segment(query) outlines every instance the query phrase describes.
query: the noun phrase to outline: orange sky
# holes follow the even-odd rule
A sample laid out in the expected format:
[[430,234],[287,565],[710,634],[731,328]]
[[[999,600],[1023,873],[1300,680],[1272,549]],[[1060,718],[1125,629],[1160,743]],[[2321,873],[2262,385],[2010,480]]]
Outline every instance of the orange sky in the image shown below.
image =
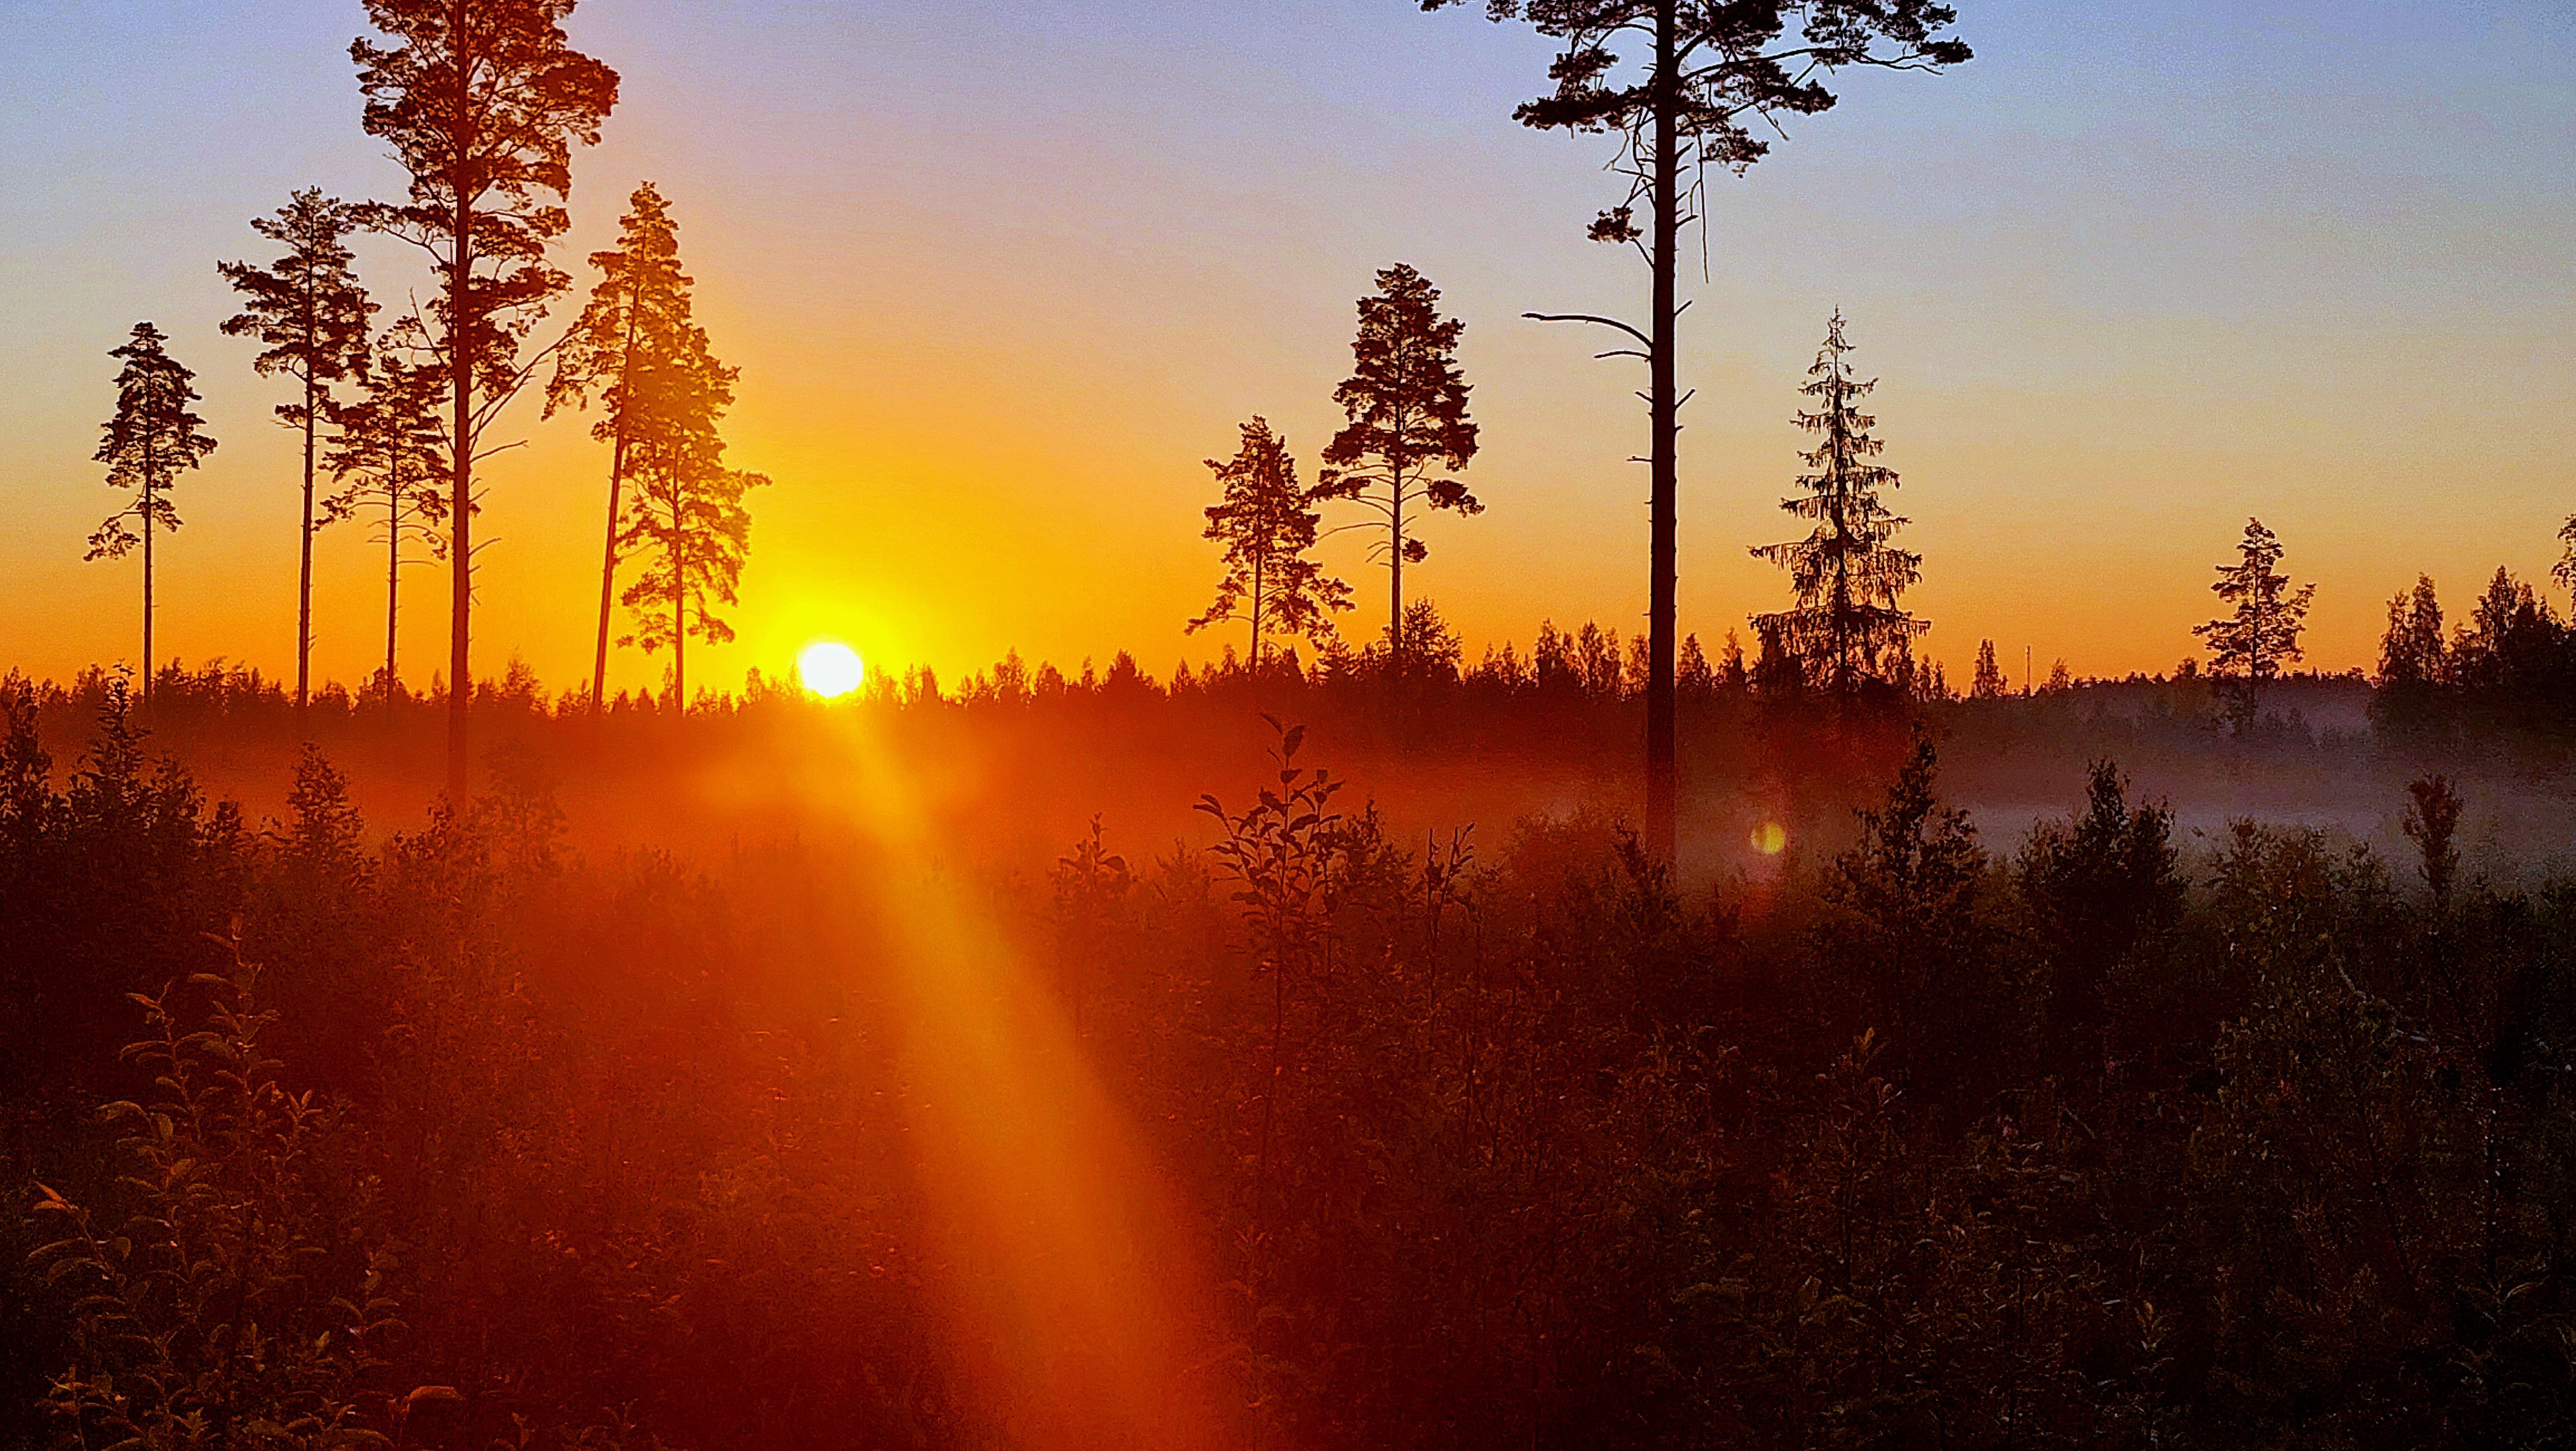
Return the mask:
[[[1543,70],[1544,43],[1457,10],[1425,18],[1406,0],[1312,0],[1268,6],[925,0],[871,7],[591,0],[574,35],[626,78],[605,145],[577,160],[573,270],[645,176],[671,197],[717,350],[742,368],[734,457],[764,472],[735,646],[692,659],[710,683],[783,667],[811,637],[846,637],[874,662],[927,661],[951,679],[1011,648],[1068,665],[1130,647],[1156,675],[1218,643],[1180,633],[1215,582],[1204,467],[1254,411],[1286,430],[1307,472],[1334,427],[1355,299],[1389,261],[1420,266],[1465,319],[1486,515],[1429,524],[1430,563],[1408,574],[1481,647],[1550,618],[1639,627],[1644,593],[1643,426],[1629,365],[1591,363],[1592,338],[1517,320],[1524,309],[1634,312],[1643,273],[1580,229],[1613,195],[1597,141],[1533,135],[1506,119]],[[1961,6],[1981,59],[1949,78],[1863,77],[1746,180],[1714,179],[1710,275],[1687,322],[1682,614],[1710,644],[1782,591],[1744,546],[1784,536],[1797,384],[1829,310],[1846,311],[1926,570],[1913,604],[1958,681],[1980,636],[2087,673],[2170,668],[2210,610],[2209,568],[2259,513],[2318,592],[2310,658],[2330,668],[2369,662],[2387,596],[2427,569],[2457,608],[2498,562],[2538,576],[2575,501],[2576,38],[2545,0],[2418,16],[2402,5],[2183,5],[2145,19],[2028,2]],[[232,307],[213,262],[269,254],[244,224],[300,185],[389,196],[400,179],[360,133],[345,48],[360,19],[342,0],[124,0],[79,8],[0,3],[0,334],[0,662],[55,676],[135,651],[137,569],[78,557],[114,500],[88,459],[111,401],[109,348],[149,316],[199,374],[220,452],[179,494],[187,527],[163,548],[163,651],[292,673],[295,442],[265,416],[282,395],[215,326]],[[586,672],[606,459],[579,418],[541,424],[530,406],[507,432],[530,444],[491,462],[477,663],[496,674],[514,650],[559,685]],[[352,530],[321,545],[318,671],[357,680],[381,650],[376,558]],[[443,581],[422,569],[407,594],[406,670],[421,680],[444,659]],[[422,285],[412,258],[372,244],[363,261],[380,296]],[[1328,547],[1371,603],[1384,591],[1349,535]],[[612,681],[648,684],[662,666],[624,652]]]

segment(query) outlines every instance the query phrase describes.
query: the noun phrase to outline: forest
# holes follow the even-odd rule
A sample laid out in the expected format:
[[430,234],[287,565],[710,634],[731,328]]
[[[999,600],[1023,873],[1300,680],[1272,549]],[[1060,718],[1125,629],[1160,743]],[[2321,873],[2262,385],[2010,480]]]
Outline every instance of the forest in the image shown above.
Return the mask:
[[[400,178],[377,200],[300,187],[249,227],[273,261],[216,261],[244,377],[204,380],[176,355],[214,341],[145,320],[123,333],[92,463],[118,510],[57,552],[140,584],[139,653],[37,669],[47,601],[0,581],[0,1451],[767,1451],[783,1447],[1176,1451],[1413,1448],[2480,1448],[2576,1442],[2576,532],[2482,538],[2483,557],[2558,563],[2441,587],[2409,565],[2367,665],[2317,645],[2315,559],[2343,546],[2229,492],[2169,668],[2095,674],[1982,637],[1954,680],[1918,604],[1925,576],[1852,318],[1836,305],[1774,390],[1797,444],[1777,532],[1728,546],[1772,573],[1763,607],[1715,615],[1682,601],[1684,315],[1725,190],[1860,84],[1916,87],[1978,58],[1932,0],[1488,0],[1483,18],[1544,43],[1547,71],[1506,123],[1593,146],[1616,200],[1574,228],[1621,258],[1644,311],[1524,313],[1578,367],[1641,368],[1642,613],[1529,578],[1517,634],[1444,614],[1441,547],[1527,503],[1494,464],[1460,308],[1415,264],[1379,265],[1351,309],[1338,426],[1302,464],[1279,410],[1230,421],[1227,446],[1165,438],[1206,502],[1164,523],[1199,546],[1182,656],[1002,657],[958,675],[803,638],[732,679],[758,512],[814,481],[744,463],[737,397],[771,381],[724,360],[681,245],[684,198],[647,179],[621,196],[613,242],[573,262],[572,172],[620,104],[621,76],[568,31],[576,0],[369,0],[349,8],[355,125]],[[291,441],[295,564],[293,653],[182,657],[156,636],[171,566],[216,436],[199,386],[255,388]],[[477,537],[526,436],[545,423],[587,436],[579,537]],[[548,680],[483,589],[499,544],[572,581],[585,669]],[[1099,561],[1055,606],[1076,615],[1127,565]],[[366,608],[331,588],[362,535]],[[404,641],[427,632],[446,665],[406,674]]]

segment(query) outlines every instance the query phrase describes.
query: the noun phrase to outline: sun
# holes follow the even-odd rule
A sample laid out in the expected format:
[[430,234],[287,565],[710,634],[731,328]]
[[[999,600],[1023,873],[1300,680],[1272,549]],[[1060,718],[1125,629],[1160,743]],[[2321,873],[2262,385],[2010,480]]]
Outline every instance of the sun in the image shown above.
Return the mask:
[[1755,850],[1766,856],[1776,856],[1781,854],[1787,846],[1787,834],[1783,826],[1775,821],[1765,821],[1751,831],[1751,844]]
[[797,658],[798,671],[805,687],[821,698],[834,699],[850,694],[863,683],[865,670],[861,657],[849,646],[839,641],[823,640],[807,645]]

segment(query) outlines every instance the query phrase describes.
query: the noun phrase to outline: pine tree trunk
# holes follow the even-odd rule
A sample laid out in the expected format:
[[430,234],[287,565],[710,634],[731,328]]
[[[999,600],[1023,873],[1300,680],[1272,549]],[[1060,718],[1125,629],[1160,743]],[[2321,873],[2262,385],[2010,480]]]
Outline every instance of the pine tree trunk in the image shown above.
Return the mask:
[[685,685],[686,595],[685,539],[681,532],[683,525],[680,509],[675,505],[673,512],[673,604],[674,694],[677,699],[679,713],[684,717],[690,704]]
[[627,452],[627,440],[621,418],[613,450],[602,580],[597,626],[591,708],[595,718],[603,709],[604,686],[612,620],[613,586],[618,561],[617,523],[622,505],[622,484]]
[[154,538],[156,515],[155,463],[148,432],[145,440],[141,488],[143,505],[143,544],[142,697],[147,708],[153,699],[154,611]]
[[1264,598],[1265,570],[1261,559],[1256,557],[1253,575],[1252,606],[1250,622],[1252,674],[1256,684],[1259,680],[1262,656],[1263,638],[1262,622]]
[[1660,0],[1657,6],[1652,169],[1653,216],[1651,390],[1652,466],[1647,733],[1646,846],[1669,863],[1677,852],[1677,774],[1675,728],[1677,424],[1677,282],[1679,230],[1678,0]]
[[629,282],[626,337],[620,361],[618,416],[612,453],[612,472],[606,528],[602,585],[595,649],[593,687],[591,705],[594,718],[604,710],[604,686],[612,617],[613,585],[617,563],[617,526],[622,503],[622,483],[626,465],[628,442],[626,415],[632,404],[632,367],[637,331],[640,299]]
[[309,739],[310,655],[312,640],[312,593],[314,526],[313,511],[315,484],[315,431],[318,387],[309,373],[305,381],[305,401],[303,425],[303,458],[297,658],[296,724],[299,737]]
[[387,710],[390,715],[397,688],[397,642],[399,587],[399,568],[401,560],[401,505],[399,451],[398,445],[391,458],[392,470],[388,476],[388,591],[383,688]]
[[1390,624],[1388,634],[1389,663],[1400,676],[1402,670],[1404,646],[1402,573],[1404,561],[1403,505],[1405,501],[1403,468],[1399,460],[1390,459],[1390,551],[1391,585]]
[[[478,319],[471,312],[472,216],[470,198],[461,184],[456,187],[452,219],[452,249],[446,292],[453,426],[451,437],[451,628],[447,792],[451,805],[460,811],[466,806],[470,761],[470,711],[474,688],[470,662],[472,555],[471,545],[473,440],[471,402],[474,360],[469,350]],[[452,0],[448,25],[460,75],[472,73],[466,0]]]

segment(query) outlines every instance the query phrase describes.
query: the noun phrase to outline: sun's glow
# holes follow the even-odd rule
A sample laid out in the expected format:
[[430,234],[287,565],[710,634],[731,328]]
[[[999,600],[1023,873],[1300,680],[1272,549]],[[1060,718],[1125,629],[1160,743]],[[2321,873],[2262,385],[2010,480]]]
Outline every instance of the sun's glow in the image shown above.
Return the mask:
[[809,644],[798,656],[799,675],[806,688],[822,698],[833,699],[847,695],[859,688],[864,679],[864,665],[860,656],[849,646],[839,641],[825,640]]
[[1755,850],[1766,856],[1777,856],[1785,850],[1787,839],[1785,828],[1777,822],[1767,821],[1754,828],[1751,834],[1751,843]]

